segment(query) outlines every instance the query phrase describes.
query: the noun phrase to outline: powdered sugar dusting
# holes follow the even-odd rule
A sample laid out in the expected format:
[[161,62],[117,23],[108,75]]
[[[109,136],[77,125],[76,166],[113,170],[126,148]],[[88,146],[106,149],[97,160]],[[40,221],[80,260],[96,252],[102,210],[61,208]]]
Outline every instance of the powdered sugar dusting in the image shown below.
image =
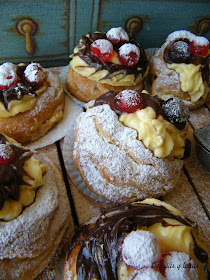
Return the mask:
[[192,41],[197,45],[208,45],[209,43],[208,39],[202,36],[197,36],[194,34],[188,31],[184,30],[178,30],[180,31],[175,31],[173,32],[167,37],[166,42],[169,43],[174,41],[178,39],[188,39],[191,43]]
[[[120,111],[124,112],[123,108],[120,108],[122,106],[127,108],[131,108],[137,106],[137,105],[141,105],[142,101],[141,97],[140,96],[136,91],[132,90],[124,90],[120,92],[115,96],[114,103],[115,101],[115,108],[117,104],[119,108],[117,108]],[[125,112],[127,112],[126,110]],[[120,110],[121,109],[123,110]]]
[[116,28],[111,28],[106,34],[107,38],[111,40],[125,41],[129,41],[129,37],[126,31],[121,27],[114,27]]
[[151,268],[145,268],[139,271],[138,272],[134,278],[134,280],[163,280],[165,279],[159,272],[154,270]]
[[0,145],[0,158],[7,159],[11,159],[9,158],[13,155],[13,151],[12,149],[9,145],[1,144]]
[[[168,280],[178,279],[197,280],[199,279],[198,272],[198,268],[194,261],[190,257],[189,255],[183,252],[178,252],[172,251],[174,252],[170,252],[170,254],[166,256],[165,261],[166,264],[173,264],[172,268],[170,266],[166,268],[166,275]],[[176,278],[173,277],[176,275]]]
[[156,261],[160,256],[160,243],[157,237],[149,231],[137,230],[138,231],[133,231],[126,236],[122,244],[122,257],[124,262],[129,266],[140,269],[144,267],[151,267],[152,263]]
[[166,115],[170,120],[173,123],[185,123],[188,119],[190,115],[190,113],[186,106],[185,108],[184,102],[180,99],[176,97],[170,99],[162,105],[163,108]]
[[140,56],[140,51],[138,47],[134,44],[128,43],[123,44],[119,49],[119,52],[120,56],[121,56],[126,58],[131,52],[135,53],[139,58]]
[[144,147],[141,141],[137,140],[137,134],[136,130],[124,126],[120,123],[116,114],[110,108],[106,103],[105,105],[99,106],[89,109],[78,117],[75,128],[76,140],[74,145],[73,156],[74,161],[83,179],[93,192],[106,199],[117,203],[138,199],[142,199],[151,196],[158,197],[173,189],[177,184],[179,175],[183,164],[181,160],[170,161],[166,159],[155,158],[150,150]]
[[103,54],[109,53],[111,54],[113,50],[113,46],[112,46],[111,42],[105,39],[99,39],[95,41],[94,41],[91,46],[93,46],[101,50],[99,51]]
[[[49,168],[44,176],[44,183],[42,187],[40,187],[37,193],[35,202],[31,206],[26,208],[19,217],[9,222],[0,222],[0,232],[1,238],[0,255],[0,259],[4,259],[0,263],[0,279],[21,279],[30,272],[30,276],[34,279],[48,264],[59,245],[62,239],[64,233],[69,224],[70,210],[65,186],[61,175],[58,169],[54,167],[51,162],[44,153],[40,153],[38,157],[40,158],[43,164],[43,156]],[[5,261],[4,260],[6,258],[10,258]]]
[[38,63],[30,63],[26,68],[24,72],[25,76],[27,80],[33,83],[34,82],[38,83],[43,81],[45,76],[42,68],[40,64]]
[[18,77],[17,72],[17,66],[15,64],[8,62],[1,64],[0,67],[0,85],[5,86],[9,86],[16,81],[17,81]]

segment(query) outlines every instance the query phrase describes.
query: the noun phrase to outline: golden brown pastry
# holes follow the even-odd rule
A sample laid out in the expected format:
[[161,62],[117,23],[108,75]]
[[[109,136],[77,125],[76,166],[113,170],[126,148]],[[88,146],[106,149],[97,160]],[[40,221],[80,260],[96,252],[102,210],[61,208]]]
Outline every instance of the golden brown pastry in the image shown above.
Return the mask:
[[0,279],[6,279],[10,280],[17,279],[22,280],[35,279],[39,274],[49,263],[59,246],[65,232],[68,226],[68,221],[70,213],[69,205],[64,184],[62,184],[60,176],[58,172],[49,161],[48,163],[46,156],[44,162],[42,157],[34,155],[29,149],[25,149],[12,139],[0,134],[0,234],[1,238],[0,255]]
[[68,71],[66,81],[67,87],[72,94],[82,101],[87,102],[96,98],[108,91],[113,90],[118,92],[124,89],[133,89],[142,90],[144,87],[144,79],[148,72],[148,61],[145,53],[140,44],[130,39],[127,33],[120,27],[118,28],[112,28],[106,33],[90,33],[86,36],[83,36],[78,45],[74,50]]
[[166,100],[174,96],[181,98],[189,109],[194,109],[200,106],[209,100],[210,96],[209,91],[210,82],[209,75],[210,72],[209,67],[209,42],[207,38],[195,35],[190,32],[183,30],[172,32],[167,38],[166,41],[153,57],[150,63],[150,71],[153,79],[152,90],[152,95],[157,95]]
[[64,105],[64,92],[58,78],[48,70],[43,68],[37,63],[31,63],[27,66],[23,65],[18,65],[6,62],[0,66],[0,132],[5,134],[14,139],[20,143],[24,143],[36,140],[45,135],[48,130],[57,122],[62,118]]
[[206,247],[197,237],[198,229],[197,224],[186,217],[180,211],[168,204],[155,199],[145,199],[147,200],[134,202],[117,207],[104,211],[99,218],[84,225],[75,235],[72,240],[66,259],[64,270],[64,280],[88,279],[93,280],[105,279],[132,280],[178,280],[182,279],[191,280],[203,280],[209,278],[208,253]]
[[177,185],[183,164],[183,158],[185,150],[185,138],[188,126],[186,122],[189,113],[188,110],[180,100],[175,98],[165,102],[158,98],[153,97],[144,92],[140,93],[130,90],[125,90],[119,93],[111,91],[88,103],[86,112],[81,113],[76,122],[75,129],[75,141],[73,149],[73,161],[82,178],[90,190],[99,196],[107,200],[117,203],[121,203],[148,197],[158,197],[169,192]]

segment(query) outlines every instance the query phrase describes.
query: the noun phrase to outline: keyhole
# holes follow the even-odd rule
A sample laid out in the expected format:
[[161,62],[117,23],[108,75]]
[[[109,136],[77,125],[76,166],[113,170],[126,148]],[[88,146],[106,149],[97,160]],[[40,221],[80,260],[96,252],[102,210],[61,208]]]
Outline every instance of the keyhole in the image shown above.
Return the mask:
[[18,21],[16,26],[17,30],[21,35],[25,36],[25,46],[27,53],[31,55],[34,54],[36,48],[35,45],[32,35],[33,36],[37,30],[37,25],[34,20],[28,18],[24,18]]

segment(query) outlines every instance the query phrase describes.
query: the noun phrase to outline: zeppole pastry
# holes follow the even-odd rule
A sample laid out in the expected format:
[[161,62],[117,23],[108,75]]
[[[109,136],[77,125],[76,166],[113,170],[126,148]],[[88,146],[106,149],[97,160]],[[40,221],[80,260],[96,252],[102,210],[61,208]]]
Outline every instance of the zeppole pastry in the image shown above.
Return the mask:
[[43,136],[56,122],[62,118],[64,105],[64,92],[58,79],[51,71],[44,69],[37,63],[31,63],[27,66],[23,64],[17,65],[7,62],[0,65],[0,132],[5,134],[14,139],[20,143],[24,143],[36,140]]
[[0,133],[0,234],[1,238],[0,255],[0,279],[15,280],[13,279],[30,280],[35,279],[39,274],[49,263],[59,246],[68,225],[68,221],[70,213],[69,205],[65,187],[60,180],[59,173],[49,161],[46,165],[42,158],[35,155],[28,149],[24,148],[14,140]]
[[109,90],[113,90],[118,92],[124,89],[133,89],[142,90],[144,86],[144,79],[148,72],[148,60],[145,53],[140,44],[133,40],[131,40],[125,30],[120,27],[118,28],[112,28],[106,33],[95,32],[82,37],[74,52],[71,56],[72,59],[67,74],[67,80],[66,78],[67,87],[72,94],[82,101],[87,102],[98,97]]
[[209,87],[210,85],[209,72],[210,74],[209,65],[210,60],[209,43],[207,38],[201,36],[197,36],[185,30],[177,31],[172,33],[167,37],[166,41],[153,57],[150,63],[150,70],[153,82],[152,87],[152,94],[160,97],[166,100],[174,96],[181,98],[189,109],[194,109],[202,105],[210,99]]
[[105,279],[120,280],[179,280],[183,279],[188,280],[205,280],[209,279],[208,253],[206,247],[198,238],[198,228],[195,222],[191,221],[178,210],[171,205],[155,199],[147,199],[143,201],[133,202],[129,204],[125,204],[105,211],[96,221],[92,221],[84,225],[76,234],[73,238],[66,259],[64,270],[64,280],[75,280],[79,279],[84,280],[88,279],[93,280]]
[[117,203],[121,203],[138,199],[143,199],[149,197],[158,197],[167,193],[175,187],[178,181],[183,164],[183,158],[185,150],[185,138],[188,127],[187,120],[189,116],[189,111],[178,98],[171,99],[166,102],[156,97],[151,96],[145,92],[138,93],[132,90],[124,90],[118,93],[113,91],[108,92],[99,97],[95,100],[88,103],[86,112],[82,112],[76,121],[75,130],[75,140],[73,150],[73,157],[74,163],[84,181],[91,191],[104,199]]

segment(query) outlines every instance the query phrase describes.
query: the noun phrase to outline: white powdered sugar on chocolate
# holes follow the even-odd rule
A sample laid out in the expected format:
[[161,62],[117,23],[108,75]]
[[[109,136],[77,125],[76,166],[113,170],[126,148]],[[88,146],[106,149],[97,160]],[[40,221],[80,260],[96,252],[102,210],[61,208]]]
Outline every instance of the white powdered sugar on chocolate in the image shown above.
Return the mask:
[[43,81],[45,76],[42,68],[40,64],[38,63],[30,63],[26,68],[24,72],[24,74],[25,76],[28,81],[34,83],[32,82],[36,82],[38,83]]
[[[166,271],[165,271],[167,279],[170,280],[177,280],[181,279],[192,280],[197,280],[199,279],[198,272],[198,267],[196,263],[195,263],[193,259],[191,259],[189,255],[183,252],[178,252],[174,251],[169,253],[165,258]],[[173,265],[171,267],[170,263],[171,264]]]
[[122,45],[119,49],[119,53],[121,57],[126,57],[124,58],[128,57],[128,54],[129,56],[131,52],[136,54],[136,56],[140,57],[140,51],[138,47],[134,44],[128,43],[126,43]]
[[10,157],[14,154],[13,150],[9,145],[1,144],[0,145],[0,158],[5,159],[10,159]]
[[122,258],[125,263],[129,266],[140,269],[144,267],[151,267],[153,262],[156,262],[160,256],[160,243],[158,239],[155,235],[148,231],[141,230],[137,230],[129,233],[124,239],[122,245]]
[[[199,45],[203,46],[209,44],[209,42],[206,38],[201,36],[197,36],[190,32],[185,30],[179,30],[181,31],[176,31],[170,34],[167,38],[165,42],[161,47],[150,60],[150,66],[151,72],[154,77],[154,80],[152,86],[152,94],[160,96],[162,99],[167,100],[175,96],[178,96],[181,91],[182,93],[181,85],[179,77],[179,74],[175,71],[167,67],[167,64],[164,59],[164,52],[166,48],[171,46],[175,41],[187,39],[195,45]],[[190,97],[185,97],[183,101],[188,108],[195,106],[195,103],[190,100]]]
[[115,28],[111,28],[106,34],[107,38],[111,40],[125,41],[129,41],[129,37],[126,31],[121,27],[113,27]]
[[17,81],[18,77],[17,72],[17,66],[15,64],[8,62],[1,64],[0,67],[0,85],[3,86],[9,86],[16,81]]
[[174,97],[162,105],[162,109],[163,108],[166,115],[170,120],[173,123],[185,123],[188,119],[190,115],[190,112],[184,104],[184,102],[180,99],[176,97]]
[[184,30],[178,30],[180,31],[175,31],[173,32],[167,37],[166,42],[169,43],[170,43],[178,39],[188,39],[191,43],[192,41],[197,45],[208,45],[209,43],[208,39],[202,36],[198,36],[188,31]]
[[156,271],[151,268],[143,268],[142,270],[138,271],[138,272],[134,278],[132,279],[135,280],[163,280],[167,278],[164,278],[160,272]]
[[176,160],[170,161],[165,158],[161,159],[154,157],[152,152],[144,146],[142,142],[137,139],[137,131],[127,127],[120,123],[116,114],[111,109],[107,103],[87,110],[87,112],[81,113],[76,122],[75,130],[76,138],[73,151],[73,156],[74,162],[82,177],[85,182],[93,192],[105,199],[119,203],[130,200],[141,199],[151,196],[158,197],[165,194],[174,188],[178,182],[180,173],[183,165],[183,160]]

